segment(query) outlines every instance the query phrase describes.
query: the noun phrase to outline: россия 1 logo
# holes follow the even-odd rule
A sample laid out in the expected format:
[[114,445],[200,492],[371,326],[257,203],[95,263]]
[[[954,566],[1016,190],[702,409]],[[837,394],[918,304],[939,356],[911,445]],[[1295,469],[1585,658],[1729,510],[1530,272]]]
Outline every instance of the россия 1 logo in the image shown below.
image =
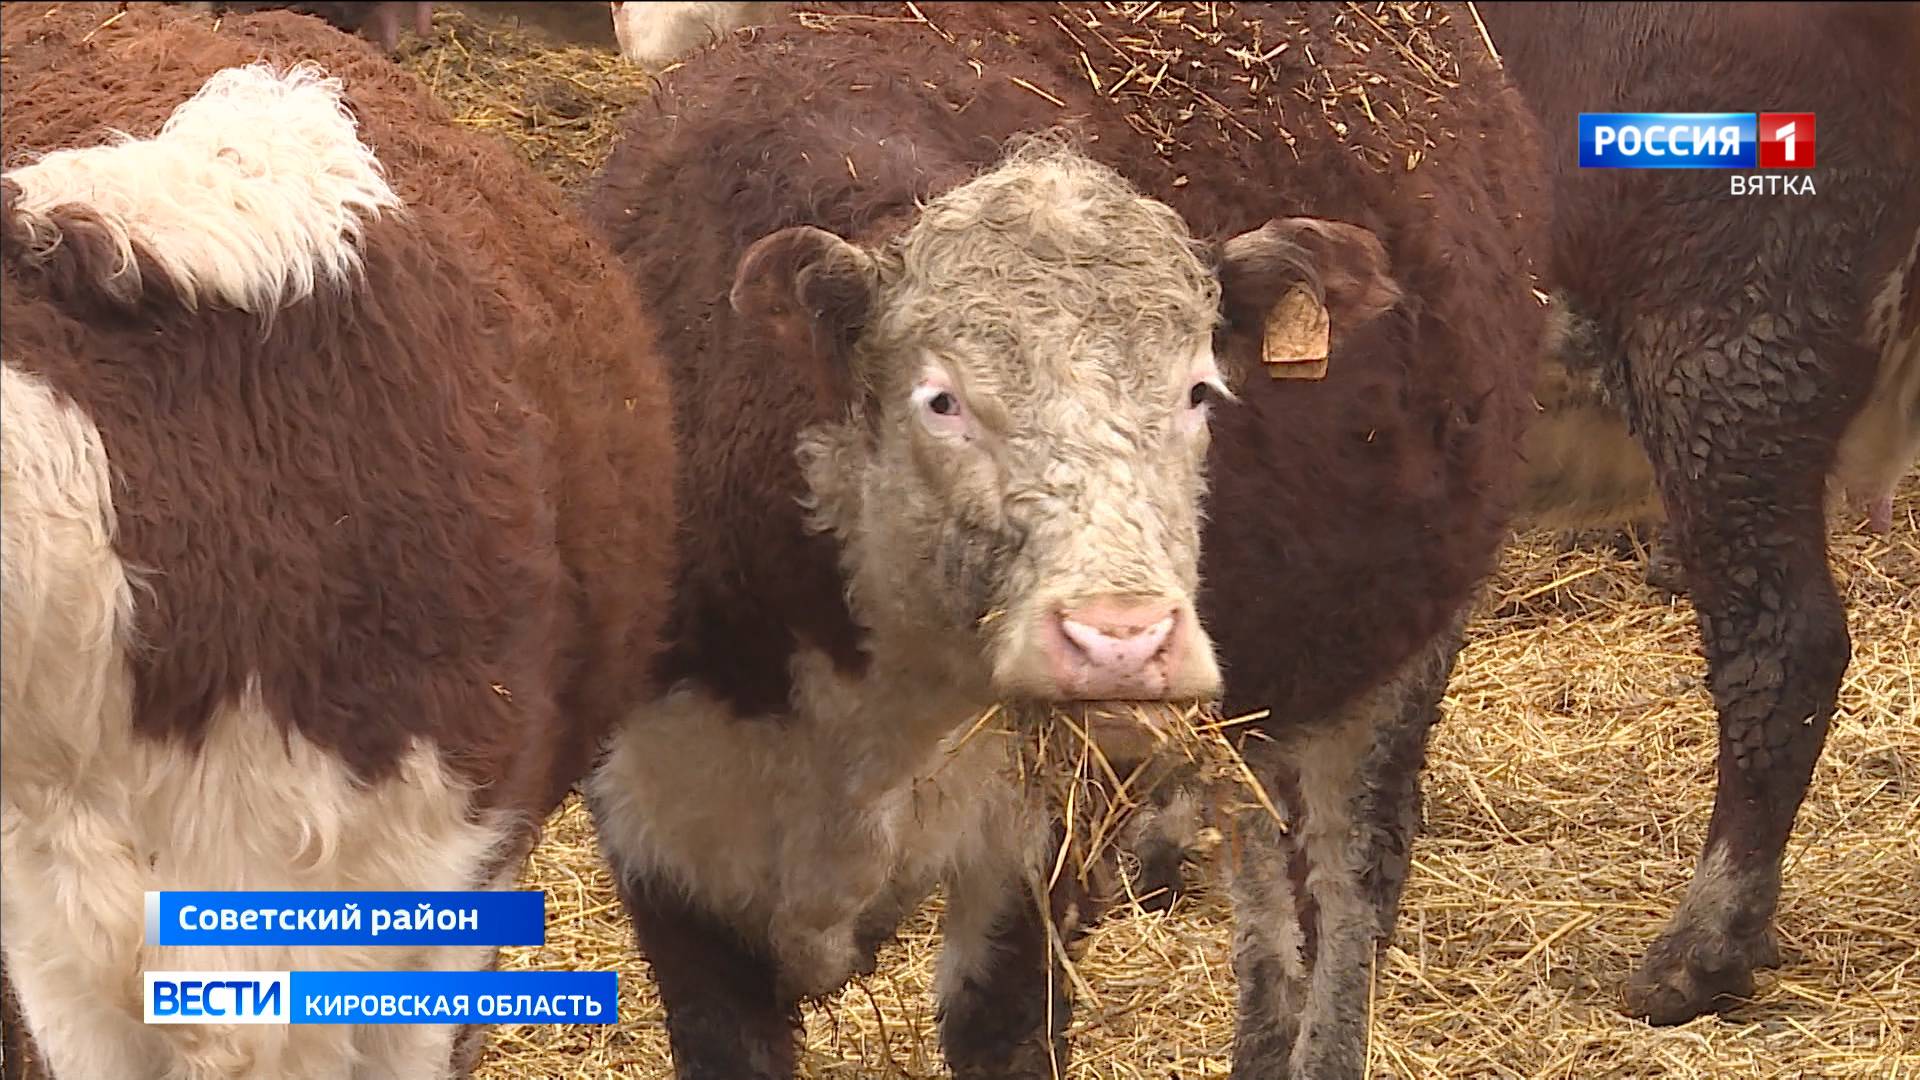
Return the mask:
[[[1579,118],[1579,166],[1584,169],[1746,169],[1811,170],[1818,160],[1814,113],[1580,113]],[[1732,194],[1774,193],[1814,194],[1813,176],[1802,174],[1782,176],[1732,176]]]
[[1766,169],[1796,169],[1813,168],[1816,158],[1816,141],[1815,118],[1814,113],[1758,113],[1759,144],[1758,149],[1759,167]]

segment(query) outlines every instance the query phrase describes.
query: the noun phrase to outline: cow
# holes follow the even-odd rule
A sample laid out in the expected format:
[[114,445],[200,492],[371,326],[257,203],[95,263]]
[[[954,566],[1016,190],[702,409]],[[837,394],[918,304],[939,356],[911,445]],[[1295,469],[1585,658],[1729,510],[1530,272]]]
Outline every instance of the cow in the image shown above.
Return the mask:
[[[1844,607],[1828,570],[1825,509],[1829,487],[1868,507],[1873,527],[1890,525],[1891,491],[1920,453],[1920,153],[1920,5],[1488,4],[1480,7],[1497,49],[1545,128],[1554,195],[1554,257],[1548,278],[1572,330],[1542,375],[1544,413],[1529,438],[1528,518],[1550,524],[1594,524],[1642,512],[1662,517],[1697,612],[1720,729],[1717,797],[1690,890],[1625,987],[1628,1011],[1659,1024],[1679,1023],[1751,995],[1754,969],[1778,962],[1772,924],[1781,886],[1781,855],[1826,736],[1850,650]],[[1577,168],[1577,112],[1813,112],[1814,195],[1731,196],[1725,173],[1664,170],[1592,172]]]
[[[1502,78],[1464,5],[1410,8],[1409,46],[1362,7],[1157,4],[1136,22],[1104,3],[813,5],[681,60],[631,116],[585,204],[642,285],[672,367],[686,515],[660,698],[621,727],[586,789],[606,854],[661,992],[680,1077],[790,1077],[798,1003],[874,965],[874,949],[937,881],[947,895],[936,994],[945,1058],[958,1077],[1055,1076],[1070,1011],[1060,958],[1099,900],[1044,880],[1058,835],[973,723],[989,704],[1201,692],[1218,666],[1228,715],[1263,715],[1243,748],[1282,820],[1259,813],[1236,822],[1237,1076],[1360,1076],[1370,963],[1393,923],[1418,807],[1419,768],[1469,604],[1500,550],[1519,489],[1519,451],[1548,317],[1529,276],[1547,244],[1544,184],[1530,117]],[[1184,638],[1194,679],[1162,678]],[[1193,472],[1207,431],[1204,504]]]
[[652,697],[648,664],[662,643],[675,532],[671,399],[650,324],[627,273],[575,220],[566,201],[491,139],[459,130],[420,85],[366,43],[287,12],[204,21],[155,5],[9,4],[0,30],[6,171],[0,182],[0,375],[4,661],[0,666],[0,939],[10,991],[6,1067],[62,1079],[344,1076],[431,1078],[464,1074],[482,1043],[445,1025],[144,1025],[143,969],[484,969],[494,958],[476,947],[164,948],[145,943],[143,892],[173,889],[460,890],[510,887],[549,812],[587,771],[603,734],[628,704]]

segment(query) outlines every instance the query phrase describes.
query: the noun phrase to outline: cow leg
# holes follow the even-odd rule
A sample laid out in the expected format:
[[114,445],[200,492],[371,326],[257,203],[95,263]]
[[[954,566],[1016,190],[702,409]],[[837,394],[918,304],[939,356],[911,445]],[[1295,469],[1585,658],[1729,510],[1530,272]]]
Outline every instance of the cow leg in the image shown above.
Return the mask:
[[1423,772],[1426,764],[1429,737],[1440,716],[1439,707],[1464,640],[1465,610],[1453,627],[1407,667],[1389,699],[1381,702],[1375,716],[1380,725],[1362,770],[1359,817],[1363,830],[1362,888],[1379,930],[1378,946],[1383,949],[1393,939],[1402,894],[1410,868],[1412,846],[1421,821]]
[[1867,531],[1877,536],[1885,536],[1891,533],[1893,524],[1893,497],[1890,491],[1871,500],[1865,505],[1868,513]]
[[1373,962],[1393,930],[1419,816],[1419,779],[1427,742],[1462,637],[1457,624],[1386,683],[1324,722],[1249,748],[1264,784],[1288,821],[1284,831],[1264,809],[1243,813],[1232,877],[1235,912],[1234,964],[1240,995],[1232,1075],[1238,1080],[1359,1080],[1364,1074],[1367,1019]]
[[800,1026],[798,1003],[778,995],[775,965],[720,920],[690,904],[672,884],[621,871],[620,892],[632,919],[639,948],[650,964],[662,1000],[677,1080],[786,1080],[794,1075]]
[[1677,530],[1689,571],[1719,721],[1718,788],[1706,842],[1687,896],[1626,986],[1629,1011],[1658,1024],[1679,1023],[1752,994],[1754,969],[1779,962],[1770,924],[1778,901],[1782,853],[1824,741],[1850,651],[1845,612],[1826,565],[1826,539],[1819,497],[1822,478],[1817,473],[1746,498],[1730,498],[1703,488],[1688,492]]
[[1069,1050],[1066,1035],[1072,1009],[1065,972],[1049,937],[1048,920],[1070,950],[1079,939],[1092,915],[1091,900],[1077,886],[1069,870],[1050,891],[1044,916],[1036,897],[1036,886],[1018,866],[967,867],[948,876],[942,950],[936,988],[941,1041],[948,1064],[958,1080],[1038,1080],[1066,1075]]
[[[1823,744],[1850,651],[1844,608],[1828,570],[1824,511],[1825,475],[1831,464],[1850,370],[1871,370],[1869,360],[1850,368],[1844,340],[1779,340],[1778,327],[1814,324],[1782,313],[1765,324],[1765,338],[1717,327],[1662,356],[1635,356],[1650,446],[1676,546],[1685,560],[1719,720],[1718,790],[1703,852],[1686,897],[1625,988],[1630,1012],[1659,1024],[1679,1023],[1752,994],[1754,969],[1779,961],[1770,925],[1779,895],[1781,855]],[[1746,408],[1731,415],[1715,386],[1765,387],[1774,397],[1748,395]]]

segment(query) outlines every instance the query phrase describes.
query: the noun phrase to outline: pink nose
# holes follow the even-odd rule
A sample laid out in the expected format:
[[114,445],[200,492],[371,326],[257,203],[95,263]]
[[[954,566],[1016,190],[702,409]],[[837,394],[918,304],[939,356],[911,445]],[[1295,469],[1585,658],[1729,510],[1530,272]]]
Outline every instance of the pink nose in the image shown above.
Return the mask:
[[1163,600],[1141,600],[1129,598],[1102,598],[1059,612],[1043,638],[1051,672],[1064,697],[1090,699],[1157,698],[1168,692],[1171,658],[1177,656],[1185,635],[1180,607]]

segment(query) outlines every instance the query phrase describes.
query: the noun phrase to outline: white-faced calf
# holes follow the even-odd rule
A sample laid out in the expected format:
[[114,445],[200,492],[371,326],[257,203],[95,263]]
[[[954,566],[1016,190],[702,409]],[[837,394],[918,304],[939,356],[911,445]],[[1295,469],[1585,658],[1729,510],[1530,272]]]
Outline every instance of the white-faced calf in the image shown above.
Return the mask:
[[[1391,929],[1417,811],[1418,768],[1467,603],[1503,540],[1544,316],[1527,274],[1545,235],[1533,132],[1463,8],[1434,7],[1412,54],[1328,5],[1164,5],[1126,31],[1181,74],[1154,92],[1095,94],[1139,79],[1135,59],[1102,50],[1109,5],[826,4],[689,57],[634,116],[588,203],[656,306],[674,374],[686,526],[661,699],[637,710],[590,789],[602,835],[662,992],[681,1077],[787,1077],[799,1001],[856,973],[934,882],[948,890],[938,1005],[945,1057],[959,1076],[1049,1077],[1062,1062],[1069,1005],[1044,918],[1085,924],[1084,896],[1028,890],[1055,833],[1001,771],[1005,748],[966,733],[994,699],[1204,693],[1220,663],[1231,713],[1268,712],[1247,752],[1289,824],[1241,823],[1236,962],[1241,981],[1240,1075],[1359,1076],[1371,952]],[[1067,125],[1074,150],[1000,151],[1012,136]]]

